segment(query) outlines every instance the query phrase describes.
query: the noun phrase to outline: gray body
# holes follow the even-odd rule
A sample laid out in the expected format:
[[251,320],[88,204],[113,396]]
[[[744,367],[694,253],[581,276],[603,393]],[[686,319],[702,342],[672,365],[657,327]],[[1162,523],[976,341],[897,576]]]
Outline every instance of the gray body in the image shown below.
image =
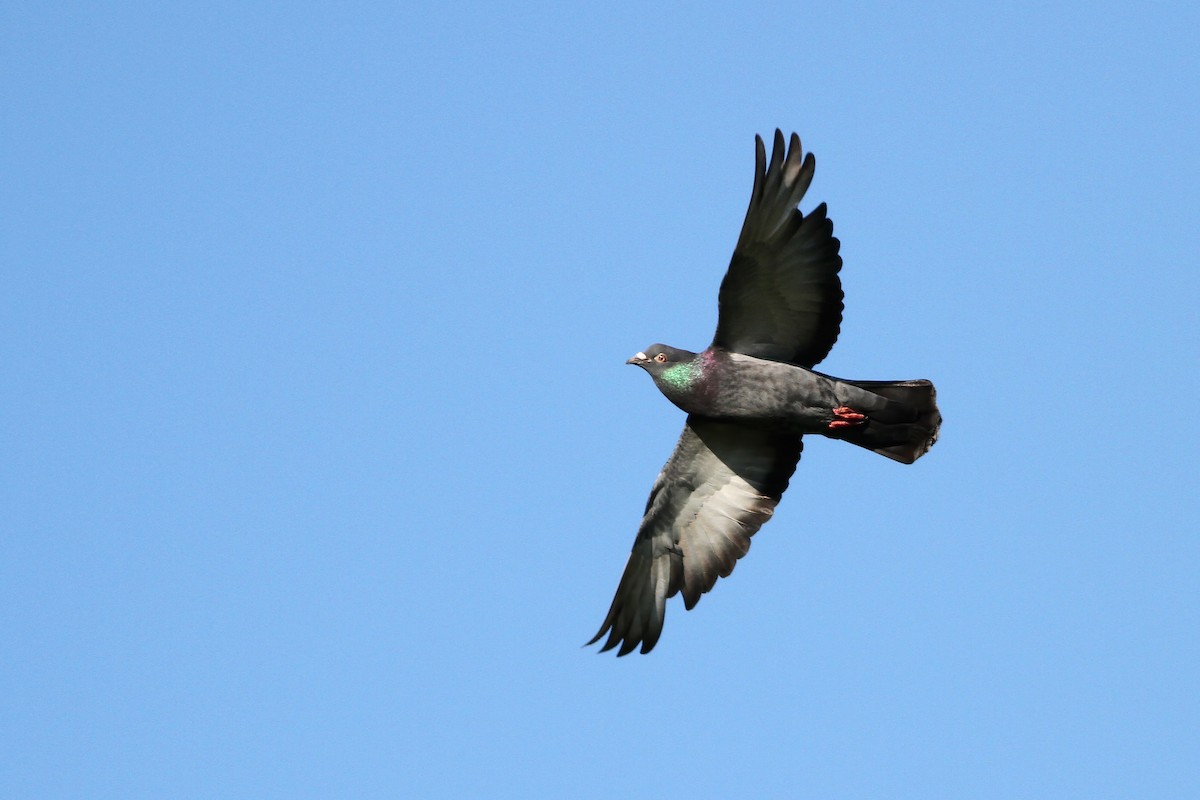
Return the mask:
[[[640,364],[649,371],[661,392],[678,407],[697,418],[728,422],[774,433],[799,435],[816,434],[849,441],[904,463],[912,463],[934,444],[940,423],[933,386],[929,381],[853,381],[836,378],[804,367],[715,348],[696,354],[670,347],[668,361],[660,365],[645,357]],[[853,427],[837,428],[830,426],[838,418],[835,409],[849,407],[867,418]]]
[[738,422],[788,433],[826,433],[835,408],[852,404],[851,400],[875,404],[875,396],[838,380],[804,368],[736,353],[720,353],[713,359],[715,368],[703,370],[691,391],[680,391],[661,377],[654,380],[664,395],[684,411],[715,419]]

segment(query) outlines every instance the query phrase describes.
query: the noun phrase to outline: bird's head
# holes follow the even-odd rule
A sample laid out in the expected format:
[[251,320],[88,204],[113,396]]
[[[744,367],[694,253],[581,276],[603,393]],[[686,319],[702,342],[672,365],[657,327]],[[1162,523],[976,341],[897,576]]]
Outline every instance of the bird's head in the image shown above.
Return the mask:
[[648,347],[645,351],[639,352],[625,362],[625,363],[640,366],[653,376],[657,378],[672,367],[692,362],[697,357],[695,353],[656,343]]

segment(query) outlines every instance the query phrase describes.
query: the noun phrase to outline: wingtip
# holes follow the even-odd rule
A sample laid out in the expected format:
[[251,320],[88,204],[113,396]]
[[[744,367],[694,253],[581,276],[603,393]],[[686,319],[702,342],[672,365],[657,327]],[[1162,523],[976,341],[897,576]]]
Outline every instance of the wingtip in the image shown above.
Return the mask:
[[640,654],[647,654],[656,646],[660,632],[651,632],[644,639],[639,637],[624,637],[618,636],[615,630],[606,622],[592,639],[581,646],[585,648],[593,645],[600,641],[606,633],[610,633],[609,638],[597,652],[597,654],[603,654],[621,645],[616,655],[620,657],[627,655],[640,648]]

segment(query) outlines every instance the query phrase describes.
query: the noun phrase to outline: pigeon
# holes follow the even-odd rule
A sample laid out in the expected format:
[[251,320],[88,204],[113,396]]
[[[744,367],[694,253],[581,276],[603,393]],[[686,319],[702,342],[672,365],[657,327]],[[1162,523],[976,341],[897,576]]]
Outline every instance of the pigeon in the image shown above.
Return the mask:
[[751,538],[772,515],[791,479],[801,454],[803,436],[811,433],[842,440],[909,465],[934,446],[942,420],[930,380],[870,381],[840,379],[812,370],[828,353],[839,335],[843,306],[840,247],[823,202],[806,216],[797,209],[814,176],[815,156],[804,153],[795,132],[786,145],[782,131],[776,130],[769,164],[762,137],[756,136],[756,167],[750,203],[728,270],[720,286],[718,323],[712,343],[700,353],[654,343],[625,362],[645,369],[665,397],[688,415],[675,450],[654,482],[633,547],[606,618],[589,646],[608,634],[600,652],[619,647],[618,656],[653,650],[661,635],[667,599],[681,593],[688,611],[748,552]]

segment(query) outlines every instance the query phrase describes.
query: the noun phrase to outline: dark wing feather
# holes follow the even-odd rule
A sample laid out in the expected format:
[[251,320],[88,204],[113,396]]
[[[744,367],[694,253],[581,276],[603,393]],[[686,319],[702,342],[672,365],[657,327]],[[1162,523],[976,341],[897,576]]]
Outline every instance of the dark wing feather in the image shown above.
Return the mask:
[[770,165],[766,165],[764,142],[756,136],[756,173],[749,207],[735,251],[719,292],[719,320],[713,346],[748,355],[810,367],[823,360],[838,337],[843,307],[843,294],[838,273],[842,264],[837,240],[823,203],[806,216],[796,208],[812,181],[816,161],[811,153],[802,159],[800,138],[793,132],[785,157],[784,136],[776,129]]
[[666,599],[682,591],[686,608],[691,609],[719,578],[729,576],[735,564],[749,549],[751,536],[770,518],[794,471],[802,448],[800,436],[775,434],[731,423],[690,416],[677,446],[655,482],[631,554],[604,623],[589,645],[609,633],[601,652],[620,645],[618,655],[626,655],[641,644],[641,653],[648,653],[657,642],[663,626]]

